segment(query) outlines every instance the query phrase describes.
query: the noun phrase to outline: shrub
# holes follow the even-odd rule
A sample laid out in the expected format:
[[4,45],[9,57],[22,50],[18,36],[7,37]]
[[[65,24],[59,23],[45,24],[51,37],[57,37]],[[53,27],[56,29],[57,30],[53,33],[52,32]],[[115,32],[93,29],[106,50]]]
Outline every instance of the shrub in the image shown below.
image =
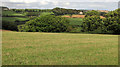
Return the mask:
[[82,28],[80,27],[76,27],[74,28],[69,32],[72,33],[82,33],[81,29],[82,31]]
[[104,15],[108,13],[105,12],[100,12],[101,17],[102,16],[106,16]]
[[17,24],[14,22],[2,21],[2,29],[11,30],[12,30],[16,31],[17,29]]
[[23,24],[25,24],[25,22],[21,22],[17,20],[15,22],[11,21],[7,21],[3,20],[5,21],[2,20],[2,29],[15,31],[18,31],[17,26]]
[[100,13],[97,11],[94,10],[86,12],[85,17],[90,16],[100,16]]
[[84,32],[97,33],[101,33],[116,34],[120,34],[120,18],[119,20],[120,14],[119,15],[120,9],[116,9],[115,11],[111,11],[104,16],[107,18],[101,19],[100,18],[97,14],[96,16],[93,12],[93,15],[88,15],[83,19],[82,30]]
[[65,18],[52,15],[46,15],[44,16],[38,17],[34,19],[27,22],[25,23],[27,24],[18,26],[19,31],[24,32],[63,32],[67,31],[68,25],[69,25],[69,21]]
[[75,14],[79,14],[80,10],[68,9],[56,7],[57,8],[52,9],[52,10],[55,16],[56,15],[64,15],[69,14],[70,15]]
[[[81,24],[82,30],[80,31],[84,32],[91,33],[103,33],[101,32],[102,30],[101,26],[103,25],[102,19],[100,17],[100,13],[97,11],[94,10],[86,12],[85,17],[83,20],[82,26]],[[98,32],[98,30],[99,30],[99,31]]]
[[120,14],[119,15],[120,9],[116,9],[115,11],[112,11],[107,14],[106,13],[106,18],[103,20],[104,24],[104,28],[106,33],[115,33],[113,34],[118,33],[116,34],[120,33],[120,18],[119,20]]
[[83,32],[88,32],[96,30],[100,27],[102,23],[102,18],[101,20],[99,16],[87,16],[89,17],[85,17],[83,20],[82,29]]

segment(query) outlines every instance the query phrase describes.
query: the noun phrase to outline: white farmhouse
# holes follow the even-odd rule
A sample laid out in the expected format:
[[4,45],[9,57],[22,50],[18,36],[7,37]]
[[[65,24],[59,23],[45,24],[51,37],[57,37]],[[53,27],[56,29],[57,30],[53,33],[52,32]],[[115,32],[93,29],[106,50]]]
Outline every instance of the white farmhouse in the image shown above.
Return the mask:
[[81,15],[84,13],[82,12],[78,13]]

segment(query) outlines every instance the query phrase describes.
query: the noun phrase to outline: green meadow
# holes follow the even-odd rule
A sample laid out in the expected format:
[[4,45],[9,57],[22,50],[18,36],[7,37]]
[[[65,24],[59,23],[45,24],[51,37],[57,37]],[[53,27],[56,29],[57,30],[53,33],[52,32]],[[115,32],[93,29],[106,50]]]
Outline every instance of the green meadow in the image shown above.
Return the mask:
[[96,34],[86,34],[62,33],[53,33],[35,32],[21,32],[7,31],[3,31],[2,34],[2,64],[5,65],[117,65],[118,63],[118,35],[114,35]]
[[14,16],[25,16],[25,15],[21,13],[17,13],[13,11],[2,11],[2,15],[5,16],[3,15]]
[[29,18],[25,17],[27,18],[21,17],[2,17],[3,22],[4,21],[15,22],[17,20],[22,21],[29,20]]
[[82,23],[82,18],[68,18],[68,20],[69,20],[71,25],[81,25]]

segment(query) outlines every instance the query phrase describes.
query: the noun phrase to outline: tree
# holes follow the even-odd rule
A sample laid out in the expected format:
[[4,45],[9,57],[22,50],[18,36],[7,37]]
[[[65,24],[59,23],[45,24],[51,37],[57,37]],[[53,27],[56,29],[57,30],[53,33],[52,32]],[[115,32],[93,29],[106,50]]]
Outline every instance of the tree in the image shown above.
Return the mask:
[[46,16],[42,16],[34,19],[27,22],[25,22],[27,23],[23,25],[19,25],[18,27],[19,31],[24,32],[66,32],[69,25],[69,21],[65,18],[52,15],[44,15]]
[[108,13],[105,12],[100,12],[101,17],[102,16],[106,16],[104,15]]
[[84,18],[83,21],[82,27],[82,31],[87,32],[94,31],[98,29],[98,27],[99,29],[102,23],[102,18],[101,20],[99,16],[88,16]]
[[68,9],[56,7],[57,8],[52,9],[53,13],[56,15],[60,15],[71,14],[69,15],[75,14],[79,14],[80,11],[78,10]]
[[94,10],[86,12],[85,17],[90,16],[97,15],[95,16],[100,16],[100,13],[97,11]]
[[97,30],[99,28],[100,29],[101,24],[102,26],[102,18],[101,20],[100,16],[99,12],[98,12],[94,10],[86,12],[85,17],[83,20],[82,29],[83,32],[89,32]]
[[120,14],[120,9],[116,9],[116,10],[110,12],[106,14],[106,18],[103,20],[105,29],[106,34],[107,33],[115,33],[120,34],[120,18],[119,20],[120,16],[119,12]]
[[97,33],[95,32],[99,33],[103,33],[116,34],[120,34],[120,18],[119,20],[120,14],[119,15],[120,9],[115,9],[117,10],[111,11],[104,16],[107,18],[101,19],[100,18],[98,14],[96,16],[96,11],[95,13],[91,12],[93,13],[88,12],[87,14],[89,15],[85,15],[87,16],[83,19],[82,30],[82,31],[86,32],[90,32],[94,33],[92,32]]

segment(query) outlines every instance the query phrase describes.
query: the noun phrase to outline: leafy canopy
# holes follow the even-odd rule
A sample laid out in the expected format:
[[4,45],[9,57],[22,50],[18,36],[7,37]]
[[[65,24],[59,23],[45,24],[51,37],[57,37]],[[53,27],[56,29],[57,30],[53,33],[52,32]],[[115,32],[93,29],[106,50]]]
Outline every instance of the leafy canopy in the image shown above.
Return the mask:
[[46,16],[42,16],[34,19],[27,22],[25,22],[27,23],[23,25],[19,25],[18,27],[19,31],[24,32],[65,32],[67,29],[69,22],[66,18],[61,17],[52,15],[44,15]]

